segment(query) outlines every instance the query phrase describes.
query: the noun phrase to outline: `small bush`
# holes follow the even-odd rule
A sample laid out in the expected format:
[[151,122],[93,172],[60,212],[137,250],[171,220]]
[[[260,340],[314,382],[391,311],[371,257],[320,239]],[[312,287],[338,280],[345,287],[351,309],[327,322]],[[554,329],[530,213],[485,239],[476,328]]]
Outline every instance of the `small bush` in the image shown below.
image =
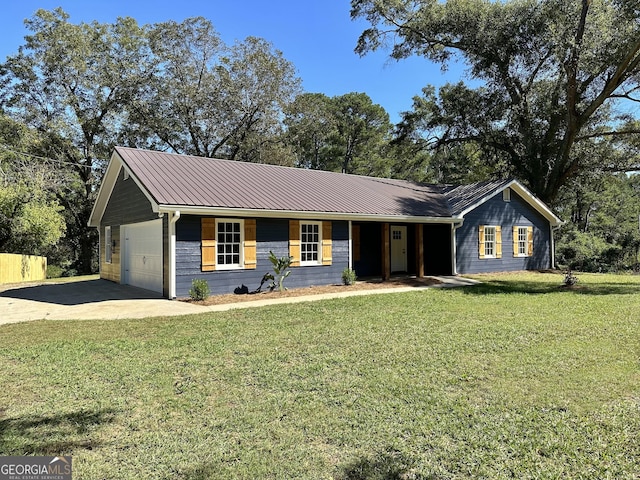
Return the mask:
[[344,285],[351,285],[355,284],[357,279],[356,272],[353,270],[349,268],[345,268],[342,273],[342,281]]
[[47,268],[46,273],[46,277],[50,279],[53,278],[59,278],[63,276],[64,269],[61,267],[57,265],[48,265]]
[[573,286],[577,284],[578,282],[578,277],[574,275],[570,269],[569,269],[565,272],[563,282],[565,286]]
[[192,282],[192,288],[189,290],[189,294],[192,300],[197,301],[202,301],[210,296],[210,290],[207,281],[203,279],[193,279]]
[[76,269],[71,268],[63,271],[62,276],[63,277],[73,277],[78,276],[78,273]]

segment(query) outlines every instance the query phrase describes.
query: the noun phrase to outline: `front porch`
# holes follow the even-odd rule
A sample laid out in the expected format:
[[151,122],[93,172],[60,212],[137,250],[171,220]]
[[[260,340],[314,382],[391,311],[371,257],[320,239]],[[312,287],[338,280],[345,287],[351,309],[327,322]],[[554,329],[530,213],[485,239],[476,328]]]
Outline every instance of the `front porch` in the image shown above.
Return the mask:
[[389,280],[392,275],[399,274],[413,275],[419,278],[435,275],[452,275],[454,271],[453,261],[452,232],[451,224],[436,224],[352,222],[352,263],[357,275],[361,277],[380,277],[384,280]]

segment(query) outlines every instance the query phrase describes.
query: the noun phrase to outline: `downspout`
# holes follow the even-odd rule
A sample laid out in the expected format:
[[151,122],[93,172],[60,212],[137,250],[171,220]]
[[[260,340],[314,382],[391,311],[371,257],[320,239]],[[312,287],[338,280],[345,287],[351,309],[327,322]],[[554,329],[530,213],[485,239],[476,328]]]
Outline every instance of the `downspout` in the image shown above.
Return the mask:
[[176,229],[175,225],[180,217],[180,211],[176,210],[172,215],[169,211],[169,299],[176,299]]
[[558,231],[562,224],[559,225],[551,226],[550,232],[551,250],[550,254],[551,253],[550,257],[551,263],[550,267],[551,269],[555,269],[556,268],[555,261],[555,246],[554,231]]
[[452,251],[452,275],[458,275],[457,266],[457,251],[456,230],[463,225],[464,219],[460,219],[459,222],[455,222],[451,224],[451,230],[452,234],[451,235],[452,247],[451,251]]

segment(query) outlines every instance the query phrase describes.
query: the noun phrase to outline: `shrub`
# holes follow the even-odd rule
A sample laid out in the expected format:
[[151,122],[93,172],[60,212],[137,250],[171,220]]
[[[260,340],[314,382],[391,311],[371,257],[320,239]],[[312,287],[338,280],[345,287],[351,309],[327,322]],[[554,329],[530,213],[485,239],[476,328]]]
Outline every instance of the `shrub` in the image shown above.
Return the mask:
[[294,258],[290,256],[279,257],[281,258],[276,257],[274,253],[270,251],[269,259],[273,265],[273,270],[275,274],[274,278],[270,287],[272,291],[277,286],[279,291],[281,292],[286,289],[283,284],[285,279],[288,277],[291,272],[289,269]]
[[206,299],[210,294],[210,290],[207,281],[203,279],[193,279],[192,282],[192,287],[189,291],[189,294],[192,300],[197,301],[202,301]]
[[57,265],[48,265],[47,267],[46,274],[47,278],[51,279],[52,278],[59,278],[63,276],[64,269],[61,267]]
[[345,268],[342,273],[342,281],[344,285],[351,285],[355,284],[357,279],[356,272],[353,270],[349,268]]
[[578,282],[578,277],[574,275],[570,269],[569,269],[565,272],[563,282],[565,286],[573,286],[577,284]]

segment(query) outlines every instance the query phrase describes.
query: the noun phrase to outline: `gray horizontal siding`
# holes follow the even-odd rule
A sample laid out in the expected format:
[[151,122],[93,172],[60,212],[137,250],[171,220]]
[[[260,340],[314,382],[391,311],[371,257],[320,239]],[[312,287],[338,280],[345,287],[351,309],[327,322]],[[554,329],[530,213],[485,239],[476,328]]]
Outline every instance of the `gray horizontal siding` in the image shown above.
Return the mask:
[[[510,203],[503,201],[501,192],[465,216],[463,226],[456,230],[456,253],[458,273],[479,273],[505,271],[536,270],[549,268],[551,261],[551,251],[550,228],[549,222],[536,211],[524,200],[512,191]],[[502,258],[480,259],[478,249],[478,229],[480,225],[492,225],[501,226],[502,234]],[[534,226],[534,242],[533,257],[513,257],[513,227],[517,226]]]
[[123,175],[123,170],[121,169],[103,216],[101,222],[102,225],[119,225],[142,222],[157,219],[157,214],[153,212],[150,202],[131,177],[125,181]]
[[[244,285],[251,291],[255,290],[266,273],[272,273],[272,265],[268,258],[271,250],[277,257],[288,256],[289,224],[287,219],[256,219],[257,261],[257,269],[224,270],[209,272],[201,272],[201,217],[185,215],[176,223],[176,293],[178,297],[186,297],[194,279],[206,279],[212,294],[221,294],[232,293],[238,287]],[[332,266],[312,266],[291,268],[291,273],[284,284],[289,288],[297,288],[315,285],[324,285],[340,283],[342,271],[348,266],[348,222],[333,222],[332,235]]]

